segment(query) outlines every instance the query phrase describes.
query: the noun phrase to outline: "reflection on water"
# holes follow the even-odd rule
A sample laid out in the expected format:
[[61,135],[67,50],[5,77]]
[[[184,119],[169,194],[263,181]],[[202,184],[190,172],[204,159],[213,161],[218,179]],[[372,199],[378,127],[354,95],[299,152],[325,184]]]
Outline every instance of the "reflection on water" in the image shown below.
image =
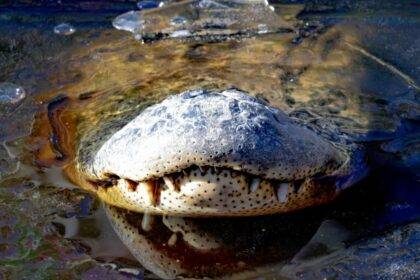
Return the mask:
[[[179,274],[198,277],[234,274],[238,277],[297,278],[308,279],[330,277],[418,278],[419,248],[419,164],[418,91],[419,79],[418,8],[414,6],[383,5],[373,2],[351,5],[342,3],[324,5],[267,3],[259,1],[175,1],[157,9],[147,6],[153,1],[140,1],[142,15],[130,1],[117,1],[113,3],[87,3],[0,4],[0,113],[0,204],[0,271],[3,278],[18,279],[35,275],[39,278],[63,277],[68,278],[102,277],[124,279],[157,277],[143,267],[162,277],[174,277]],[[116,131],[144,108],[174,93],[197,88],[221,89],[236,87],[267,100],[308,125],[322,129],[323,136],[347,144],[356,143],[367,147],[371,172],[369,176],[330,205],[286,215],[250,218],[198,219],[152,218],[105,206],[105,210],[92,195],[74,185],[79,180],[74,172],[74,150],[85,143],[101,145],[100,130]],[[118,217],[110,220],[120,235],[133,234],[123,245],[108,223],[106,215]]]

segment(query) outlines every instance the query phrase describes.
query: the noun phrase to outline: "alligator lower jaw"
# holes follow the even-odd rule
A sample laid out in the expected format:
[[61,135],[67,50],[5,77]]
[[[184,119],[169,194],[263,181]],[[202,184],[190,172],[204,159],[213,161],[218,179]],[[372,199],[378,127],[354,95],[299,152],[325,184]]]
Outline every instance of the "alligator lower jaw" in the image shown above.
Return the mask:
[[[250,273],[250,279],[258,276],[267,264],[271,271],[274,264],[281,263],[293,257],[310,239],[320,224],[321,220],[315,216],[309,220],[302,219],[301,213],[277,216],[256,217],[244,219],[194,219],[175,217],[150,216],[107,205],[105,205],[107,215],[113,227],[123,242],[144,267],[164,279],[175,279],[181,276],[189,278],[216,278],[244,272]],[[218,246],[207,246],[205,245],[216,241]],[[194,246],[198,243],[205,247]],[[165,220],[173,219],[169,223]]]
[[145,212],[153,214],[163,214],[185,216],[254,216],[293,211],[331,201],[336,195],[336,189],[333,180],[317,177],[311,177],[287,182],[276,180],[269,180],[253,176],[247,173],[226,169],[193,166],[181,172],[169,174],[161,178],[139,182],[112,175],[106,180],[89,181],[91,185],[95,188],[98,195],[107,203],[137,212]]

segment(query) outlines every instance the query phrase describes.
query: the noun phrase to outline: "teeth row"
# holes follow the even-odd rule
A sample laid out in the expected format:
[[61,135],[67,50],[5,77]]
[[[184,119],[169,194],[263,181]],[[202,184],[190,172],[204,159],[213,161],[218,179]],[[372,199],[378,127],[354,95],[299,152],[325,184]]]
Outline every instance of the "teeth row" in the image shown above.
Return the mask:
[[[288,202],[287,201],[287,196],[290,188],[294,187],[292,183],[286,183],[284,182],[279,184],[278,183],[277,187],[274,187],[274,195],[275,193],[277,199],[280,204]],[[260,178],[254,178],[250,181],[249,188],[250,193],[255,193],[259,188],[262,182]]]
[[[174,192],[180,192],[180,186],[177,179],[176,179],[171,175],[167,175],[163,176],[161,180],[152,180],[140,182],[136,182],[128,179],[124,179],[127,185],[129,190],[134,191],[139,187],[147,191],[148,200],[149,205],[155,206],[159,203],[160,193],[162,189],[168,189]],[[293,188],[296,193],[293,183],[282,183],[278,182],[280,183],[275,183],[274,192],[279,203],[283,203],[287,202],[287,197],[290,188]],[[257,192],[261,186],[262,182],[261,178],[253,178],[248,181],[249,183],[249,193],[252,194]],[[217,174],[222,172],[222,170],[211,167],[202,167],[198,166],[199,170],[200,170],[202,175],[208,172]],[[112,182],[104,181],[105,183],[101,182],[97,182],[97,186],[106,185],[107,188],[111,184],[117,184],[113,181],[120,181],[113,178]],[[238,176],[242,173],[238,172],[232,171],[230,175],[233,179]],[[185,177],[189,175],[188,171],[183,170],[182,173]],[[273,182],[270,184],[273,185]]]
[[[292,183],[280,183],[274,189],[274,193],[279,203],[287,203],[287,197],[290,188],[294,188]],[[160,191],[160,188],[153,184],[154,183],[143,183],[147,189],[149,194],[149,200],[150,205],[156,206],[158,197],[157,191]],[[163,177],[164,185],[163,187],[167,187],[170,191],[180,192],[180,188],[179,185],[175,185],[174,181],[168,176]],[[250,181],[249,188],[249,192],[252,194],[257,192],[261,185],[262,181],[260,178],[254,178]]]

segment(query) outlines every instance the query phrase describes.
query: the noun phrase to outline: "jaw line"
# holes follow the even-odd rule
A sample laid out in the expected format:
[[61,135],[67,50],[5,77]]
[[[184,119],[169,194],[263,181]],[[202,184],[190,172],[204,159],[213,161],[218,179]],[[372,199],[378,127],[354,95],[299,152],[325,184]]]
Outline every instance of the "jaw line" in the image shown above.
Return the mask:
[[[340,168],[347,153],[309,129],[299,125],[280,111],[257,99],[237,90],[229,90],[221,92],[198,90],[172,96],[153,106],[149,107],[108,139],[100,148],[92,160],[85,165],[80,165],[82,173],[87,174],[89,188],[93,187],[100,197],[108,203],[134,211],[186,216],[253,216],[293,211],[331,201],[340,189],[350,185],[354,179],[343,180],[353,174],[353,166],[346,168]],[[202,177],[189,174],[191,178],[176,175],[191,171],[194,166],[212,166],[213,176],[206,175],[207,183]],[[340,169],[336,177],[331,177],[327,186],[320,186],[318,177],[327,176]],[[231,170],[224,178],[217,178],[220,171]],[[232,176],[238,169],[240,173],[240,183]],[[336,186],[330,181],[339,177],[341,185]],[[214,180],[225,180],[223,185]],[[246,129],[237,131],[238,125]],[[212,140],[216,134],[218,141]]]

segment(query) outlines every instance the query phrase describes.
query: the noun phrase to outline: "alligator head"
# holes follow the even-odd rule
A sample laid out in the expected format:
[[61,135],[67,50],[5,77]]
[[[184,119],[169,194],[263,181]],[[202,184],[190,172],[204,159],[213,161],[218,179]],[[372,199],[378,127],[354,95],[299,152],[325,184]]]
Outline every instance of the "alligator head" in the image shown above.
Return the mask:
[[[360,176],[361,163],[350,150],[337,146],[264,101],[250,96],[238,90],[232,89],[221,92],[197,90],[174,95],[146,109],[117,132],[110,136],[89,160],[78,164],[78,169],[88,177],[87,184],[94,188],[99,196],[107,203],[137,212],[187,216],[251,216],[291,211],[331,201],[343,189],[355,182]],[[79,158],[83,150],[79,148]]]

